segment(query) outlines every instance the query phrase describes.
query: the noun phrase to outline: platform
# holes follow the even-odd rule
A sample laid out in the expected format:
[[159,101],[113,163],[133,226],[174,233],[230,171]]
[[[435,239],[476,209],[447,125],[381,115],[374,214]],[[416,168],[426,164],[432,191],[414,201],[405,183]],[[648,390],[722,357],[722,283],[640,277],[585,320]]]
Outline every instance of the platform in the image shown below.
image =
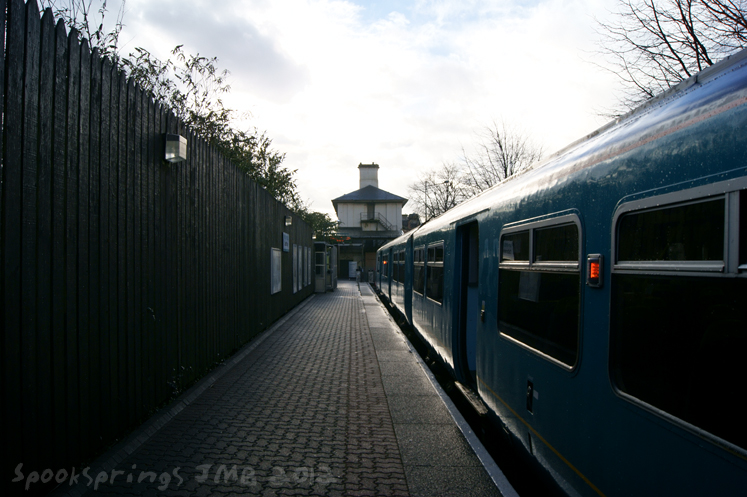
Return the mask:
[[513,490],[459,415],[367,284],[340,281],[336,292],[312,296],[243,349],[90,466],[72,487],[66,483],[56,489],[54,495],[314,495],[347,496],[356,495],[469,496],[515,495]]

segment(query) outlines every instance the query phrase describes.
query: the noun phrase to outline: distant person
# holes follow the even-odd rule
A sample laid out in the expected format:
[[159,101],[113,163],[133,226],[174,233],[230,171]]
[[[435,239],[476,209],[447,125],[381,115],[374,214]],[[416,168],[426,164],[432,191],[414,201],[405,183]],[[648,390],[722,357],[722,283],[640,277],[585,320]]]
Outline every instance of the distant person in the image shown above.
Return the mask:
[[359,284],[361,280],[362,269],[359,264],[356,270],[356,283]]

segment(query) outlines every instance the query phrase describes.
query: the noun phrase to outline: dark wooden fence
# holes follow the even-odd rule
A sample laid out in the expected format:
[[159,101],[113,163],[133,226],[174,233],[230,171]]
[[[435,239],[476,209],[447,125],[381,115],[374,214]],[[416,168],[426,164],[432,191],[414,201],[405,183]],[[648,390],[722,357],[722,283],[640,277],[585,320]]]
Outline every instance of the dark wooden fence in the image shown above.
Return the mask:
[[[191,132],[95,52],[46,12],[41,17],[35,0],[0,0],[3,36],[0,90],[3,104],[0,206],[0,318],[3,326],[0,347],[0,422],[3,462],[1,488],[17,492],[24,484],[10,483],[20,462],[23,472],[77,468],[106,447],[313,292],[309,284],[294,293],[292,251],[282,253],[282,292],[270,295],[270,264],[272,248],[282,246],[283,232],[288,232],[291,244],[311,247],[311,229],[295,217],[288,228],[282,220],[292,213]],[[188,161],[171,165],[163,160],[165,132],[180,133],[188,138]]]

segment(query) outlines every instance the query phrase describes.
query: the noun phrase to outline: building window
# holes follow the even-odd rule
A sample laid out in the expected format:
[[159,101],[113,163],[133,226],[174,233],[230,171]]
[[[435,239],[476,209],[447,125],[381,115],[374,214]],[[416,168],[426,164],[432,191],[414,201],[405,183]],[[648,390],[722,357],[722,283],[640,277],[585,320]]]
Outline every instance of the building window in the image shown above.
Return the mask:
[[579,224],[576,216],[564,216],[552,220],[523,226],[504,231],[500,244],[498,323],[501,334],[553,361],[569,368],[577,363],[578,347],[581,279],[580,274],[580,243]]

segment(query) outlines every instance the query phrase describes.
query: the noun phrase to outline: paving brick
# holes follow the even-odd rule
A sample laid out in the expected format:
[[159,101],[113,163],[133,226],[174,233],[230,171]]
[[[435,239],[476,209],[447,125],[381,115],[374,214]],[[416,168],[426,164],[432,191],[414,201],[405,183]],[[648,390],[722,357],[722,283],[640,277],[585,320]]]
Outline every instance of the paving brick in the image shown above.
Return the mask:
[[[392,332],[392,321],[369,299],[363,299],[354,283],[341,282],[336,292],[315,296],[233,365],[190,401],[183,401],[183,408],[159,428],[145,428],[126,444],[131,453],[116,463],[116,470],[124,472],[111,484],[108,479],[97,488],[83,487],[86,495],[242,495],[407,496],[416,487],[418,495],[437,490],[425,481],[408,481],[408,475],[428,475],[428,459],[415,454],[426,443],[422,440],[405,448],[406,439],[427,433],[428,426],[394,424],[386,393],[399,395],[394,400],[397,423],[415,423],[424,418],[427,408],[407,407],[407,392],[412,402],[418,401],[412,390],[419,394],[431,388],[425,377],[415,376],[419,369],[402,335]],[[468,459],[469,447],[454,427],[445,426],[456,448],[441,447],[442,457],[430,460],[436,466],[458,453],[462,469],[472,469],[477,459]],[[488,477],[482,472],[469,481],[483,481]],[[423,437],[444,444],[437,434]],[[436,423],[448,421],[441,410]],[[430,406],[439,398],[423,397]],[[450,490],[463,488],[451,482]],[[376,325],[372,334],[368,318]],[[379,361],[387,372],[383,377]]]

